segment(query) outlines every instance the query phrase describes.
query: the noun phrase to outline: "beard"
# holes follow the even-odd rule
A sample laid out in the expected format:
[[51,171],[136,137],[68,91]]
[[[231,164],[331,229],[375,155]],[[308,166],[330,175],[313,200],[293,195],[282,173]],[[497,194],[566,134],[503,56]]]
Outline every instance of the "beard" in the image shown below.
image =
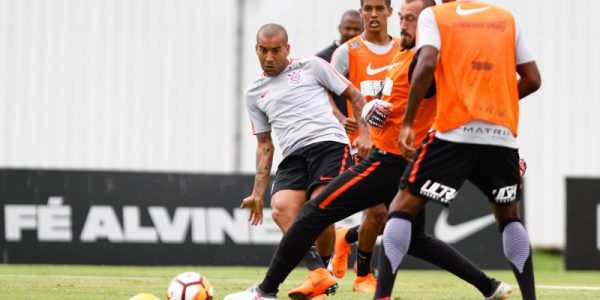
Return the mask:
[[401,39],[400,44],[403,50],[404,49],[411,49],[415,47],[415,39],[408,35],[404,35]]

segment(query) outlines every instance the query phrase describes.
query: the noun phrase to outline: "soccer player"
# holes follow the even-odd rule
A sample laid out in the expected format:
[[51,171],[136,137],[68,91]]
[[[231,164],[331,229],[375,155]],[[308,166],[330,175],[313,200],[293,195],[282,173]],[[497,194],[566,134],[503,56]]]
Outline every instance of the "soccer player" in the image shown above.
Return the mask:
[[[335,40],[327,47],[315,55],[330,63],[331,61],[332,55],[339,46],[363,32],[364,28],[362,19],[360,13],[355,10],[348,10],[342,14],[340,23],[338,26],[338,30],[340,34],[340,40]],[[345,98],[338,95],[332,95],[335,103],[337,107],[342,114],[344,119],[348,116],[346,100]]]
[[[388,33],[387,20],[392,14],[391,0],[360,0],[361,7],[359,11],[365,25],[365,32],[341,45],[332,56],[332,64],[339,72],[347,76],[354,86],[360,89],[367,101],[371,100],[381,91],[387,72],[392,66],[392,60],[400,48],[400,39],[391,37]],[[381,233],[387,213],[386,207],[382,204],[365,210],[365,214],[361,224],[352,228],[337,228],[336,233],[336,244],[331,266],[335,277],[344,278],[348,265],[348,257],[350,253],[350,244],[358,242],[356,260],[356,276],[353,286],[353,291],[372,293],[376,290],[376,280],[371,271],[371,260],[377,237]],[[348,108],[348,116],[343,123],[351,141],[356,137],[356,122],[355,117],[361,113]],[[379,197],[374,194],[367,197]]]
[[[284,236],[275,254],[266,276],[260,285],[252,287],[246,291],[226,296],[225,300],[269,299],[275,295],[279,286],[298,263],[322,230],[329,224],[342,219],[366,208],[384,202],[389,203],[397,192],[401,175],[408,162],[401,155],[397,142],[399,126],[405,107],[409,84],[409,70],[412,59],[417,16],[425,5],[436,5],[433,0],[418,0],[403,4],[400,10],[402,34],[402,50],[393,61],[399,63],[389,73],[390,78],[386,82],[384,99],[390,102],[371,101],[364,110],[368,112],[366,116],[382,116],[377,118],[373,117],[368,121],[375,126],[381,126],[372,131],[374,147],[369,156],[359,163],[344,172],[326,186],[320,194],[304,206],[295,222]],[[424,213],[418,219],[419,225],[413,227],[413,233],[409,253],[446,269],[475,286],[488,299],[502,299],[512,291],[509,286],[494,279],[490,279],[468,260],[450,246],[439,240],[426,234],[424,230]],[[417,138],[423,140],[427,130],[433,121],[436,106],[435,99],[426,99],[417,116],[418,131]],[[386,120],[386,113],[382,106],[386,106],[391,112]],[[374,193],[381,197],[365,197]],[[293,299],[306,299],[310,298],[297,297]]]
[[[519,159],[516,140],[519,112],[519,100],[537,90],[541,84],[541,78],[533,56],[526,46],[524,36],[515,17],[510,11],[477,1],[444,1],[444,4],[424,10],[418,19],[418,59],[413,76],[398,142],[406,155],[414,159],[404,174],[400,190],[391,204],[389,218],[384,231],[376,299],[389,299],[398,268],[411,246],[411,233],[415,218],[429,200],[450,206],[461,184],[467,179],[474,183],[489,199],[502,236],[504,253],[511,265],[524,299],[536,299],[531,249],[528,235],[520,219],[519,208],[520,191]],[[432,132],[421,146],[415,149],[415,128],[419,105],[435,74],[438,106]]]
[[[301,59],[288,58],[289,47],[286,29],[276,24],[266,24],[260,28],[257,34],[256,51],[264,74],[250,85],[246,91],[246,101],[254,133],[257,137],[256,172],[254,187],[251,195],[243,200],[241,207],[250,208],[249,220],[252,225],[262,224],[263,212],[263,196],[267,187],[272,163],[274,147],[271,138],[271,129],[277,134],[284,159],[278,167],[272,189],[271,205],[273,212],[273,218],[283,232],[287,231],[302,206],[321,191],[325,185],[351,164],[348,139],[342,126],[333,114],[329,91],[340,94],[351,100],[354,109],[361,110],[365,101],[361,93],[345,78],[326,62],[314,56]],[[329,273],[313,247],[304,257],[303,262],[311,271],[301,287],[290,291],[290,295],[323,294],[324,289],[336,289],[337,283]],[[360,135],[353,144],[363,155],[367,155],[371,147],[369,131],[365,122],[359,122]]]

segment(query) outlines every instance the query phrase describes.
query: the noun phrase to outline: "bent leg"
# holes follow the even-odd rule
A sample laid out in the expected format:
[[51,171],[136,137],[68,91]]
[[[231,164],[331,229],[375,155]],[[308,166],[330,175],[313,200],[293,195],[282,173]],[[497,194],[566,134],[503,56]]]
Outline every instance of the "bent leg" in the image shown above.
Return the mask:
[[425,208],[417,216],[413,222],[412,231],[412,236],[408,254],[433,264],[451,273],[474,286],[485,296],[491,295],[494,291],[496,282],[490,278],[484,273],[473,263],[454,248],[448,244],[430,235],[425,232]]
[[[280,285],[298,263],[320,234],[326,227],[353,214],[379,203],[364,201],[372,190],[374,184],[381,185],[381,181],[367,175],[383,172],[383,168],[379,169],[380,162],[366,160],[346,171],[329,183],[319,195],[304,205],[295,221],[283,237],[276,251],[265,278],[259,287],[263,292],[270,293],[275,292]],[[396,187],[391,185],[391,189],[382,189],[381,192],[393,193]]]

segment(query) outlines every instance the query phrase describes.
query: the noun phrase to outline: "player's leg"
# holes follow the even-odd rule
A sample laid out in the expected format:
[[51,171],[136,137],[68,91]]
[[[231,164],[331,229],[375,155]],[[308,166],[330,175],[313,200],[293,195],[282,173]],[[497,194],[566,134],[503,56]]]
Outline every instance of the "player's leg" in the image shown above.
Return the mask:
[[528,234],[521,220],[519,208],[519,201],[521,197],[521,183],[518,150],[502,147],[488,146],[486,155],[488,159],[481,162],[481,165],[477,167],[478,172],[474,174],[472,180],[489,198],[502,236],[504,253],[511,265],[524,299],[536,299],[531,247]]
[[536,299],[535,284],[532,256],[532,251],[528,234],[520,218],[518,202],[507,205],[497,204],[493,204],[493,210],[502,236],[503,244],[503,248],[505,256],[510,263],[514,274],[517,280],[523,299],[532,300]]
[[411,242],[409,247],[408,254],[433,264],[448,271],[477,288],[484,297],[491,297],[496,291],[500,292],[501,290],[509,287],[502,286],[504,283],[489,277],[467,258],[465,257],[453,247],[431,235],[427,234],[425,230],[425,208],[415,218],[412,223]]
[[[318,253],[324,265],[327,266],[332,256],[336,235],[334,224],[331,224],[324,230],[318,238],[315,243]],[[312,192],[310,199],[314,199],[325,186],[324,184],[315,187]]]
[[399,265],[408,253],[412,238],[413,228],[413,222],[428,200],[435,201],[448,206],[456,195],[458,189],[462,184],[475,164],[478,154],[476,150],[471,150],[467,145],[448,142],[435,138],[433,133],[428,136],[427,141],[420,147],[414,156],[415,160],[405,170],[401,183],[401,189],[391,203],[389,209],[390,213],[383,233],[382,252],[379,271],[376,299],[387,297],[391,296],[393,285]]
[[264,280],[260,285],[260,289],[267,292],[274,292],[291,271],[311,244],[325,227],[364,209],[379,203],[366,201],[363,199],[369,199],[368,195],[372,195],[373,190],[379,190],[382,194],[387,193],[387,197],[391,197],[395,191],[394,184],[390,185],[392,189],[376,189],[377,186],[381,186],[382,182],[378,174],[384,175],[391,171],[397,172],[397,166],[389,166],[387,171],[381,161],[367,159],[358,164],[336,178],[314,199],[308,202],[302,209],[293,225],[285,235],[278,247]]
[[[328,290],[332,293],[332,287],[337,287],[337,282],[327,270],[324,259],[325,255],[331,257],[331,252],[333,249],[333,245],[335,238],[335,231],[332,223],[324,229],[317,239],[314,246],[312,246],[303,258],[305,265],[309,262],[313,262],[312,268],[309,268],[310,272],[306,277],[303,283],[298,287],[289,291],[288,293],[300,297],[314,293],[318,293],[322,289]],[[310,198],[314,199],[325,186],[324,183],[312,186]],[[318,296],[313,299],[325,299],[325,296]]]
[[365,215],[359,228],[356,261],[357,271],[355,280],[353,286],[353,290],[356,292],[374,293],[376,288],[376,280],[371,269],[371,261],[377,238],[384,226],[387,215],[387,210],[384,203],[369,208],[365,210]]
[[398,193],[390,205],[390,211],[383,235],[382,240],[382,249],[379,261],[379,273],[376,292],[375,299],[389,299],[392,291],[398,268],[403,259],[407,255],[411,243],[412,233],[412,224],[414,219],[426,204],[426,200],[413,195],[406,189],[402,189]]
[[[302,190],[287,190],[283,189],[276,192],[272,195],[271,199],[272,217],[275,222],[284,233],[288,230],[302,207],[306,202],[306,191]],[[302,260],[303,263],[310,272],[325,267],[319,255],[316,247],[312,246],[310,250],[306,254]]]

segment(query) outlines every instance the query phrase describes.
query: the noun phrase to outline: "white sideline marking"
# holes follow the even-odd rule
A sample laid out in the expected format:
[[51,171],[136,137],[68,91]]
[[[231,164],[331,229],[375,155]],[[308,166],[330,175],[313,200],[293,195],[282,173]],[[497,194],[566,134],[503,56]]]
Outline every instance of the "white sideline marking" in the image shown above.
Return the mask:
[[542,289],[559,290],[575,290],[594,291],[600,291],[600,286],[567,286],[547,285],[536,285],[536,288]]

